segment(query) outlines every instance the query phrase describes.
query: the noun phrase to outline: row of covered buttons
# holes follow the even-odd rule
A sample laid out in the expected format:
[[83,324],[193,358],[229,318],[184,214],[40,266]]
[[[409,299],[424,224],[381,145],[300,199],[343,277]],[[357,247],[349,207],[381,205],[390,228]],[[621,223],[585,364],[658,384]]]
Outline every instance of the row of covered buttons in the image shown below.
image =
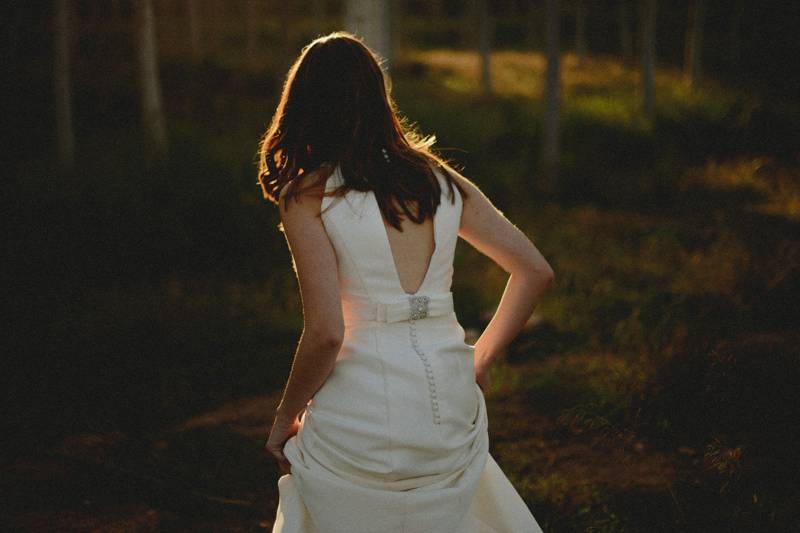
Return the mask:
[[416,325],[416,321],[413,317],[409,320],[410,328],[410,334],[412,346],[417,354],[420,358],[425,366],[426,374],[429,388],[429,392],[433,414],[433,420],[434,424],[440,424],[439,408],[433,372],[430,364],[425,353],[420,349],[417,337]]

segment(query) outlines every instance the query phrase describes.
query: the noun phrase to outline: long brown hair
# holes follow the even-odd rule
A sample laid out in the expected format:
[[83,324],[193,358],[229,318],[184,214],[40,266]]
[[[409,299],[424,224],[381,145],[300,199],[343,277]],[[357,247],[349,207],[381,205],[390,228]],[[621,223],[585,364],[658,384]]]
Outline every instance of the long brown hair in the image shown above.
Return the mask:
[[[338,164],[345,182],[330,194],[341,195],[350,189],[374,191],[379,206],[387,222],[401,231],[399,208],[414,222],[420,223],[435,212],[440,201],[441,189],[433,168],[442,169],[447,182],[451,204],[455,202],[453,186],[466,198],[467,193],[451,174],[456,172],[450,164],[431,149],[436,140],[435,135],[423,137],[399,113],[391,95],[391,83],[381,69],[381,60],[359,38],[345,31],[337,31],[318,38],[307,44],[289,70],[278,106],[268,129],[260,141],[258,177],[265,199],[277,204],[283,187],[289,183],[285,191],[286,200],[298,194],[298,182],[307,174],[316,173],[316,179],[304,180],[303,190],[323,185]],[[416,204],[416,214],[408,208]]]

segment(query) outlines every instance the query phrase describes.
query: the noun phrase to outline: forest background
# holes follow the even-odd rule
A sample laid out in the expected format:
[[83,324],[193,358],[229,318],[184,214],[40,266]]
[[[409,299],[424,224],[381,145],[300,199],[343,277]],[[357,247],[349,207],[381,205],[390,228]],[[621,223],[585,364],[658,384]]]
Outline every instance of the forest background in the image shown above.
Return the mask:
[[[355,31],[384,59],[399,109],[423,134],[436,134],[439,152],[459,166],[535,242],[556,271],[556,282],[523,332],[493,369],[488,398],[492,452],[546,531],[788,531],[800,524],[799,441],[800,159],[800,48],[798,3],[775,0],[580,1],[380,0],[59,0],[8,3],[1,8],[3,159],[6,189],[3,443],[0,454],[4,530],[118,530],[251,531],[270,528],[277,502],[277,468],[262,448],[302,325],[296,280],[275,207],[263,200],[256,178],[256,150],[274,110],[289,65],[312,38],[338,29]],[[457,248],[454,288],[457,313],[473,341],[490,318],[506,281],[505,273],[462,241]]]

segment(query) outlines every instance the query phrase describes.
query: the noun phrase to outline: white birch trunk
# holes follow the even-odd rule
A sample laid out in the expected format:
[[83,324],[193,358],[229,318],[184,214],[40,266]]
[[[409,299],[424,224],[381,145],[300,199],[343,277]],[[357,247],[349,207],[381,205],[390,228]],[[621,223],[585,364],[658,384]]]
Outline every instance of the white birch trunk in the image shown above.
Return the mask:
[[346,0],[345,11],[345,26],[348,31],[362,38],[365,44],[383,60],[383,67],[386,71],[390,71],[393,58],[391,22],[391,0]]
[[165,157],[168,151],[168,141],[166,129],[166,123],[163,110],[158,61],[157,43],[154,12],[151,0],[136,0],[135,9],[135,28],[138,62],[138,67],[141,113],[149,159],[161,159]]
[[684,78],[692,85],[700,83],[702,75],[702,58],[703,24],[705,5],[704,0],[693,0],[690,6],[689,11],[688,21],[684,54]]
[[491,65],[492,45],[494,29],[493,18],[488,5],[488,0],[477,0],[476,13],[478,18],[477,23],[479,36],[478,43],[478,50],[480,61],[480,85],[482,94],[489,97],[493,92],[491,78]]

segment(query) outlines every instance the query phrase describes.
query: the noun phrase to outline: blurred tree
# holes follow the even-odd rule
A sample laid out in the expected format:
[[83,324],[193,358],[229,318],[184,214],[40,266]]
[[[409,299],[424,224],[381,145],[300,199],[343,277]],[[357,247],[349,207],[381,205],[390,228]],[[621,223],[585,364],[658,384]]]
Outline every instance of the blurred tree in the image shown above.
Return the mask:
[[386,61],[386,71],[390,72],[395,60],[395,52],[394,45],[396,32],[393,24],[395,5],[394,0],[382,0],[380,3],[380,14],[383,38],[383,50],[382,54]]
[[542,28],[541,21],[541,13],[535,2],[528,2],[525,33],[525,45],[529,48],[535,48],[539,46],[542,41],[541,32]]
[[639,9],[639,19],[641,39],[641,64],[640,79],[641,101],[643,114],[648,120],[652,120],[654,111],[654,81],[655,59],[656,22],[657,4],[656,0],[640,0]]
[[164,115],[160,82],[155,19],[151,0],[135,0],[135,34],[138,63],[138,73],[142,122],[144,128],[146,148],[146,157],[149,162],[164,159],[168,151],[168,140]]
[[187,17],[190,43],[191,54],[192,60],[196,63],[202,59],[202,40],[201,17],[198,4],[198,0],[185,0],[185,8]]
[[291,31],[295,24],[296,20],[294,17],[295,12],[289,2],[279,2],[275,13],[281,22],[280,27],[280,48],[278,52],[273,54],[274,58],[273,67],[276,71],[281,73],[284,77],[299,54],[299,50],[296,50]]
[[692,0],[689,7],[688,21],[685,39],[684,58],[684,78],[692,85],[699,83],[702,75],[702,60],[703,22],[705,7],[705,0]]
[[59,172],[68,173],[74,169],[75,158],[74,151],[74,136],[72,108],[71,62],[72,45],[72,6],[70,0],[56,0],[54,7],[54,91],[57,154],[57,161]]
[[259,8],[259,0],[245,0],[245,21],[246,43],[246,53],[247,61],[252,65],[256,65],[258,58],[258,38],[261,14]]
[[586,33],[586,22],[587,6],[585,0],[576,0],[575,7],[576,26],[575,33],[575,50],[577,57],[577,61],[580,66],[585,60],[587,52]]
[[346,0],[345,11],[345,24],[348,31],[361,37],[370,48],[385,60],[384,67],[388,72],[391,68],[393,59],[392,41],[392,13],[390,0]]
[[116,21],[121,18],[121,11],[120,0],[111,0],[111,11],[112,19]]
[[478,51],[480,62],[480,77],[481,91],[483,95],[488,96],[493,93],[491,81],[491,63],[492,45],[494,30],[494,19],[488,5],[488,0],[474,0],[473,5],[473,13],[477,20],[474,19],[478,29]]
[[620,44],[621,53],[624,63],[629,66],[633,64],[633,41],[631,29],[629,3],[625,0],[620,0],[618,8],[618,24]]
[[326,4],[325,0],[312,0],[311,10],[314,23],[315,32],[317,36],[321,35],[327,32],[327,17]]
[[203,35],[206,47],[205,54],[213,56],[225,43],[228,17],[228,6],[225,0],[196,0],[203,8],[202,12],[206,16],[200,19],[204,24],[202,26],[207,32]]
[[729,66],[734,69],[739,66],[741,58],[741,26],[745,5],[744,0],[734,0],[734,5],[731,11],[731,22],[729,34],[729,53],[728,58]]
[[560,78],[560,9],[558,0],[546,0],[546,47],[547,61],[544,97],[544,136],[543,153],[544,175],[542,182],[542,189],[547,192],[552,191],[556,183],[560,148],[559,106],[561,85]]
[[392,57],[392,61],[396,61],[396,59],[403,47],[403,35],[402,30],[404,26],[402,17],[405,10],[402,7],[402,0],[388,0],[389,4],[389,8],[388,15],[389,19],[388,24],[390,34],[389,38]]

